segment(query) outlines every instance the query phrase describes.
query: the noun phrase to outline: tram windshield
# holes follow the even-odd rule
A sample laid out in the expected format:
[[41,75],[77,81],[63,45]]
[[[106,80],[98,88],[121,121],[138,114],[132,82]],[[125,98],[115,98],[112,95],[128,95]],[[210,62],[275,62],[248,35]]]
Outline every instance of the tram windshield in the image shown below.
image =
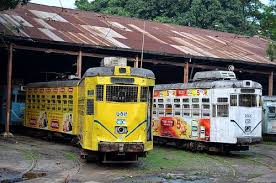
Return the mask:
[[256,107],[257,105],[257,95],[253,94],[240,94],[239,97],[239,106],[248,107]]

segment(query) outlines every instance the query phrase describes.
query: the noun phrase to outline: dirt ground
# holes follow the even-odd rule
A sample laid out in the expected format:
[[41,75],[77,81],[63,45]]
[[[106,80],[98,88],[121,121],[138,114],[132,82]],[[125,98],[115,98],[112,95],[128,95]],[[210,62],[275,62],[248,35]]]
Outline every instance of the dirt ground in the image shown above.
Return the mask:
[[250,150],[245,152],[236,152],[229,155],[214,155],[203,153],[193,153],[166,146],[160,147],[155,147],[153,151],[149,154],[147,158],[141,158],[138,163],[129,165],[121,164],[106,165],[94,163],[86,163],[79,160],[79,148],[68,144],[19,135],[15,135],[13,139],[5,139],[0,136],[0,182],[32,182],[36,183],[45,182],[116,182],[163,182],[176,183],[189,182],[193,183],[218,182],[276,182],[276,142],[266,142],[252,146]]

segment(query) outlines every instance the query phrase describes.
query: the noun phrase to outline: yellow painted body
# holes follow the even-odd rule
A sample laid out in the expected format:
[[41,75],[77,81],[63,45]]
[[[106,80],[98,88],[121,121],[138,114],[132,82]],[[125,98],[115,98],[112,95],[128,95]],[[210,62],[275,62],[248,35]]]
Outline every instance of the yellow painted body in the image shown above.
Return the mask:
[[32,128],[36,128],[46,130],[58,132],[75,135],[79,134],[78,133],[77,110],[77,86],[73,87],[65,87],[31,88],[27,88],[26,95],[26,104],[25,115],[24,126]]
[[[141,87],[148,87],[148,91],[152,90],[155,83],[154,79],[130,76],[130,67],[122,67],[127,70],[122,75],[119,71],[119,67],[115,67],[113,76],[96,76],[84,77],[77,85],[72,87],[53,88],[27,88],[26,111],[24,125],[27,127],[42,129],[75,135],[79,137],[82,148],[87,150],[98,151],[100,142],[117,143],[142,143],[144,146],[144,152],[151,150],[153,148],[152,133],[148,133],[151,128],[151,121],[148,117],[150,113],[151,104],[146,101],[141,101]],[[137,101],[129,102],[115,102],[106,100],[107,96],[106,90],[107,86],[129,86],[138,88]],[[110,79],[114,76],[121,78],[132,79],[134,82],[130,84],[113,84]],[[124,134],[117,134],[115,128],[119,126],[127,126],[128,132]],[[97,88],[100,84],[103,88],[102,102],[97,99]],[[118,124],[118,120],[123,120],[125,124]],[[68,131],[68,122],[73,126]]]
[[[87,96],[88,90],[95,90],[96,85],[104,85],[104,91],[105,91],[106,85],[111,85],[110,77],[102,77],[99,76],[95,77],[90,77],[86,78],[80,83],[79,88],[79,104],[88,99],[94,99],[95,110],[94,115],[86,115],[85,112],[86,110],[85,105],[79,105],[80,123],[80,127],[81,143],[83,148],[89,150],[98,151],[98,142],[139,142],[143,143],[146,151],[153,149],[153,144],[152,140],[147,142],[147,135],[146,131],[147,123],[144,121],[147,121],[147,114],[148,106],[147,102],[139,102],[140,100],[139,95],[140,97],[141,86],[154,86],[154,80],[150,79],[133,77],[127,77],[130,78],[134,78],[135,82],[134,84],[138,86],[138,102],[128,102],[124,103],[114,102],[106,102],[106,92],[104,92],[104,97],[104,101],[96,101],[96,96]],[[129,133],[123,135],[115,134],[115,126],[120,126],[116,124],[116,120],[120,118],[125,119],[126,125],[122,126],[127,126]],[[120,112],[128,113],[126,117],[118,117],[116,114]],[[132,130],[133,132],[129,134]]]

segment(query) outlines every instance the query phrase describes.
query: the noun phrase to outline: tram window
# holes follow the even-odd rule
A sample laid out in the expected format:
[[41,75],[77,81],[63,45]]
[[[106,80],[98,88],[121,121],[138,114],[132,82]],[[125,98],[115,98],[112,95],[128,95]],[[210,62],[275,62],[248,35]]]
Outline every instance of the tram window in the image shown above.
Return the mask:
[[47,100],[47,103],[50,104],[50,100]]
[[171,104],[170,104],[166,104],[166,108],[170,108],[171,110],[172,106]]
[[181,112],[179,111],[175,111],[175,115],[178,116],[182,115],[181,114]]
[[61,111],[61,107],[58,107],[57,110],[60,111]]
[[184,98],[183,101],[183,103],[189,103],[189,98]]
[[192,98],[192,102],[194,103],[198,103],[199,102],[199,98]]
[[230,95],[230,106],[237,106],[237,95]]
[[33,101],[30,99],[28,99],[28,102],[31,103]]
[[217,98],[217,102],[220,103],[227,103],[228,102],[228,98]]
[[94,99],[88,99],[87,102],[87,115],[94,115]]
[[153,111],[153,114],[156,114],[156,111]]
[[141,87],[140,100],[140,102],[147,102],[148,94],[148,87]]
[[217,105],[217,116],[220,117],[228,117],[229,115],[228,105]]
[[163,99],[158,99],[159,104],[160,103],[163,103]]
[[166,104],[166,110],[165,108],[166,114],[167,115],[172,115],[172,105],[170,104]]
[[186,111],[184,113],[183,111],[183,116],[190,117],[190,112]]
[[36,103],[36,100],[34,99],[31,101],[34,103]]
[[239,97],[239,106],[248,107],[256,107],[257,105],[257,95],[253,94],[240,94]]
[[69,99],[73,99],[73,95],[69,95]]
[[276,113],[276,107],[270,106],[268,108],[269,113]]
[[212,108],[212,116],[215,117],[216,117],[216,105],[213,105]]
[[153,102],[156,102],[156,99],[153,99]]
[[54,99],[57,97],[54,95],[52,95],[51,98]]
[[61,99],[61,95],[57,95],[57,99]]
[[153,108],[156,109],[156,104],[153,104]]
[[179,104],[175,104],[174,107],[175,108],[179,109],[180,107],[181,109],[181,105]]
[[52,102],[54,105],[56,101],[54,100],[52,100]]
[[190,105],[188,104],[183,104],[183,108],[186,109],[190,109]]
[[57,100],[57,103],[60,104],[61,104],[61,100]]
[[69,112],[72,112],[73,110],[73,108],[71,107],[69,107]]
[[110,102],[137,102],[138,92],[138,87],[136,86],[121,86],[107,85],[106,90],[106,100]]
[[193,111],[192,115],[195,116],[199,116],[199,112],[197,111]]
[[158,115],[164,115],[164,111],[158,111]]
[[165,100],[167,101],[166,102],[170,103],[171,100],[169,98]]
[[35,98],[35,95],[32,95],[32,98]]
[[178,99],[174,99],[175,104],[176,103],[180,103],[180,99],[176,98]]
[[40,100],[38,98],[37,103],[40,103]]
[[199,104],[192,104],[192,108],[195,109],[199,109]]
[[89,90],[88,89],[87,94],[89,97],[94,96],[94,90]]
[[67,100],[63,100],[63,104],[67,104]]
[[44,99],[45,99],[45,95],[40,96]]
[[158,104],[158,108],[164,108],[164,105],[162,104]]
[[63,95],[63,99],[67,99],[67,95]]
[[210,105],[208,104],[203,104],[202,107],[204,109],[210,109]]
[[37,98],[40,98],[40,95],[36,95]]
[[202,116],[205,117],[209,117],[210,115],[210,113],[208,112],[203,112]]
[[209,98],[202,98],[202,103],[209,103]]
[[44,103],[47,101],[43,100],[40,102]]
[[68,103],[72,105],[73,104],[73,100],[69,100]]
[[96,100],[99,101],[103,101],[103,94],[104,86],[102,85],[96,85]]

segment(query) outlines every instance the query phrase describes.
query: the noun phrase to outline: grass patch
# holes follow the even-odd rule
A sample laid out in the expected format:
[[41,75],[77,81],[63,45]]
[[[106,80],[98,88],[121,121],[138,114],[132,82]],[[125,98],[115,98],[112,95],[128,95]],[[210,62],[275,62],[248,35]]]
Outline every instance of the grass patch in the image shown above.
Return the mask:
[[262,144],[269,145],[276,145],[276,142],[274,141],[263,141]]
[[73,152],[66,152],[65,151],[64,156],[67,160],[73,160],[77,159],[77,155]]
[[201,169],[208,169],[208,166],[215,163],[210,162],[213,160],[209,158],[207,154],[203,153],[195,153],[177,149],[173,148],[166,148],[154,147],[154,150],[149,153],[146,159],[141,159],[142,161],[142,171],[151,172],[156,172],[162,170],[166,171],[167,170],[182,170]]

